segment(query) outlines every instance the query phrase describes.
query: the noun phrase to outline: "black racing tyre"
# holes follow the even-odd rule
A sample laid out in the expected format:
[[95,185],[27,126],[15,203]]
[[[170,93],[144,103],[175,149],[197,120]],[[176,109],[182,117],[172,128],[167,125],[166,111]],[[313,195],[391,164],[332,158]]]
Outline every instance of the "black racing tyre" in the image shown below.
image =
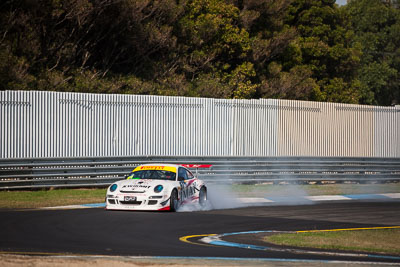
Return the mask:
[[207,200],[207,190],[204,186],[202,187],[201,188],[199,194],[199,203],[203,208],[206,204]]
[[177,210],[179,206],[178,194],[176,190],[173,190],[170,197],[170,211],[174,212],[177,211]]

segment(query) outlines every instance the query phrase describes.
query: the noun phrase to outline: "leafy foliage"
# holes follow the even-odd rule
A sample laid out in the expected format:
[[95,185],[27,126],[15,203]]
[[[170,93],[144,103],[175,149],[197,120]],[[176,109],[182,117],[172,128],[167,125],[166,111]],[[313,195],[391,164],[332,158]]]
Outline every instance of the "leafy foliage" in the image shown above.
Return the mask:
[[0,90],[48,90],[86,92],[147,94],[194,96],[225,98],[278,98],[390,105],[400,101],[399,81],[400,59],[400,16],[398,7],[379,0],[355,0],[340,8],[331,0],[128,0],[124,1],[108,0],[5,0],[0,6]]
[[375,0],[359,0],[350,2],[346,9],[352,24],[351,26],[355,33],[354,41],[361,44],[362,54],[361,65],[358,69],[358,78],[361,84],[362,97],[361,102],[368,104],[375,104],[388,105],[400,103],[400,10],[383,1]]

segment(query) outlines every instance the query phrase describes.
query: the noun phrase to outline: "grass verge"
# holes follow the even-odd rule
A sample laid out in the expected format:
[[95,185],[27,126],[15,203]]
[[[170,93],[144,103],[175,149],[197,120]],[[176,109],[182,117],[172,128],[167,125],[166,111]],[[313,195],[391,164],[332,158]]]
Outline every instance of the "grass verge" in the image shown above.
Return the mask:
[[346,251],[357,251],[371,253],[380,253],[400,255],[400,229],[380,229],[378,230],[366,230],[346,231],[324,232],[308,232],[304,233],[282,234],[272,235],[262,238],[266,242],[281,245],[299,247],[315,248]]
[[55,190],[27,191],[0,191],[0,209],[36,208],[43,207],[59,206],[92,203],[99,203],[104,202],[106,191],[106,189],[57,189]]
[[[350,194],[395,193],[400,191],[400,183],[394,184],[335,184],[313,185],[274,185],[270,184],[252,185],[228,185],[223,187],[235,196],[240,197],[257,197],[280,196],[335,195]],[[0,191],[0,209],[31,208],[92,203],[100,203],[104,201],[106,189],[56,189],[54,190],[28,191]]]

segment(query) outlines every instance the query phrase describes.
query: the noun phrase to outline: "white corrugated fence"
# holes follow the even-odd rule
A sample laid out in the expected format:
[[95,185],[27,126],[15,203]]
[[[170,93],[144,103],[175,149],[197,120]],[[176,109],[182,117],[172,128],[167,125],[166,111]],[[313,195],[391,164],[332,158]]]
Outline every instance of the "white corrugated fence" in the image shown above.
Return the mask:
[[307,156],[376,157],[400,157],[400,106],[385,107],[270,99],[248,100],[236,100],[178,97],[160,96],[122,95],[26,91],[1,91],[0,96],[0,158],[64,157],[131,156],[145,155],[176,156]]

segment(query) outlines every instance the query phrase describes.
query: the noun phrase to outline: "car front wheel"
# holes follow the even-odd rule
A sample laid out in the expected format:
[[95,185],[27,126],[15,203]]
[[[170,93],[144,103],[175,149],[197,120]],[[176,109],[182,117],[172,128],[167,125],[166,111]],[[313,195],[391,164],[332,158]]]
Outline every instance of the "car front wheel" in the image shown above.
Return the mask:
[[176,190],[173,190],[171,194],[170,201],[170,210],[173,212],[177,211],[178,207],[179,207],[178,194]]

